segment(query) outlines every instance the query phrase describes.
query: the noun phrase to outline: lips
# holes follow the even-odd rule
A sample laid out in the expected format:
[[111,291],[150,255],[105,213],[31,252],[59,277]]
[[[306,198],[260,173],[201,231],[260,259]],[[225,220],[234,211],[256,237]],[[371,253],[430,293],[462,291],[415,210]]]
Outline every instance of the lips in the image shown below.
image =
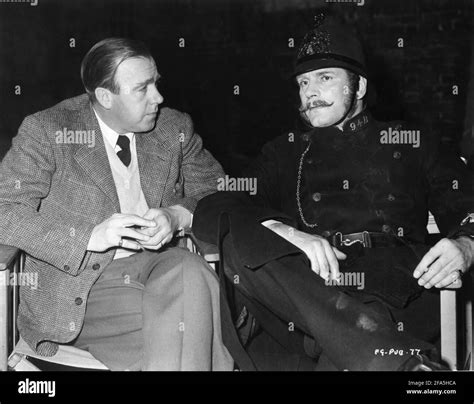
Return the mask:
[[316,102],[308,105],[308,109],[320,108],[324,108],[329,107],[333,105],[333,103],[327,104],[321,104]]

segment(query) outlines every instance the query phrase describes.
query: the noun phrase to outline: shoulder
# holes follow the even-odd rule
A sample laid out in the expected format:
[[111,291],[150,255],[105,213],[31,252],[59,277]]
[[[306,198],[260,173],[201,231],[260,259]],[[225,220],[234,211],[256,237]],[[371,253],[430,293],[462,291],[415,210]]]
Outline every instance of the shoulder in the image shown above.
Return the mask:
[[189,114],[170,108],[167,107],[160,109],[158,118],[156,126],[156,129],[160,128],[171,129],[180,129],[183,131],[191,129],[193,125],[192,120]]
[[189,114],[170,108],[167,107],[160,109],[159,114],[155,128],[153,131],[155,136],[157,137],[159,141],[165,144],[175,144],[177,139],[181,142],[188,142],[190,138],[194,136],[194,126],[191,118]]
[[53,138],[56,131],[74,127],[80,120],[85,110],[91,106],[87,94],[82,94],[78,96],[64,100],[53,106],[29,115],[24,118],[19,130],[19,134],[24,132],[28,134],[28,137],[38,138],[46,134],[46,136]]
[[424,154],[432,152],[438,142],[438,138],[428,131],[421,125],[411,122],[400,120],[393,120],[395,121],[383,122],[375,122],[374,129],[379,140],[382,145],[390,145],[409,150],[415,153],[420,153]]
[[268,142],[263,146],[262,151],[264,153],[272,153],[284,156],[291,155],[292,150],[299,150],[301,146],[302,140],[301,134],[296,133],[298,132],[288,130]]
[[34,118],[41,122],[55,121],[62,120],[66,120],[70,117],[75,119],[79,113],[80,113],[90,106],[90,102],[87,94],[82,94],[72,98],[66,99],[53,106],[30,115]]

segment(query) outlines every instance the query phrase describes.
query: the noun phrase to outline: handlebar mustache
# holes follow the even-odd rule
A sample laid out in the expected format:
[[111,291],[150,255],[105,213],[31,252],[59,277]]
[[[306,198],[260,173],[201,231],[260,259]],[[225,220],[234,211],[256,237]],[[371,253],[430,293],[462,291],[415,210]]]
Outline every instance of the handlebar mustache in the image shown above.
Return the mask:
[[328,103],[324,101],[313,101],[315,102],[307,103],[305,104],[307,105],[301,105],[299,108],[299,112],[301,112],[303,113],[307,111],[312,108],[323,107],[328,107],[333,105],[333,103]]

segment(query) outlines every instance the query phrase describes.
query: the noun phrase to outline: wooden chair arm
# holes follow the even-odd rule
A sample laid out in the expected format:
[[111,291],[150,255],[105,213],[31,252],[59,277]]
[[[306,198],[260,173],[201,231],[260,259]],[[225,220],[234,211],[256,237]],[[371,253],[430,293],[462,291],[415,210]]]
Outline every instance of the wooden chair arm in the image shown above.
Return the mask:
[[200,254],[207,262],[219,262],[219,254],[218,247],[213,244],[205,242],[197,238],[194,234],[190,232],[185,234],[190,238],[196,249],[196,252]]

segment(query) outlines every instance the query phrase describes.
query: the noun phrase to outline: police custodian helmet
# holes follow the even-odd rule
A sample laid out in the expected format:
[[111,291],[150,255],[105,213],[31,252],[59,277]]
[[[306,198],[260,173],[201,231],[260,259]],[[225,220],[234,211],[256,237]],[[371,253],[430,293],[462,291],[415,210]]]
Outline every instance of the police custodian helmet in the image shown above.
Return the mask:
[[294,76],[307,72],[323,68],[336,67],[347,69],[355,73],[367,78],[366,62],[362,45],[357,35],[353,30],[337,21],[335,18],[327,17],[323,14],[315,15],[315,25],[313,29],[305,35],[303,41],[298,50],[294,70]]

